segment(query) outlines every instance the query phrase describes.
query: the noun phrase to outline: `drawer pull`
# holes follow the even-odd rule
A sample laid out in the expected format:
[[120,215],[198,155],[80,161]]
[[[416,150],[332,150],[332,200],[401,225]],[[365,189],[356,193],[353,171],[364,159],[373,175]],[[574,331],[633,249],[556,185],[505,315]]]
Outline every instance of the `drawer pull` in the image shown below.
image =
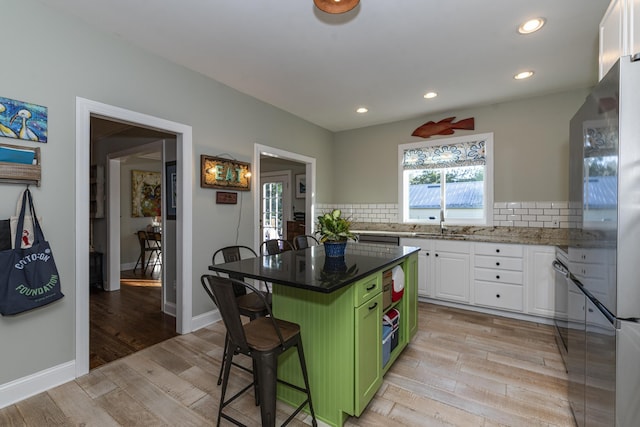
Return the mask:
[[496,294],[496,298],[500,298],[500,294]]
[[496,262],[496,266],[500,266],[500,262]]
[[372,285],[371,286],[366,288],[367,291],[371,291],[372,290],[377,286],[374,284]]
[[496,249],[496,253],[499,253],[500,251],[500,249]]
[[496,279],[500,279],[500,275],[496,275]]
[[376,308],[378,304],[377,302],[375,303],[371,306],[369,307],[369,311],[370,311]]

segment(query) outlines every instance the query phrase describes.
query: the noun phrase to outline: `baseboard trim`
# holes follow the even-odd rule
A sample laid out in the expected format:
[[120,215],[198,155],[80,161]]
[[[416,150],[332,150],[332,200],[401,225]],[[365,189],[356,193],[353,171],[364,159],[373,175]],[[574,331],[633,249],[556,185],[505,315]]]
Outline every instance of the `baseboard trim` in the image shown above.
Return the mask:
[[75,379],[75,361],[70,361],[18,379],[5,384],[0,385],[0,408],[3,408],[47,390],[67,382]]
[[164,306],[164,313],[169,315],[173,317],[176,317],[176,304],[171,302],[167,302]]
[[192,332],[202,328],[212,324],[221,320],[221,318],[218,308],[213,310],[205,313],[192,318]]

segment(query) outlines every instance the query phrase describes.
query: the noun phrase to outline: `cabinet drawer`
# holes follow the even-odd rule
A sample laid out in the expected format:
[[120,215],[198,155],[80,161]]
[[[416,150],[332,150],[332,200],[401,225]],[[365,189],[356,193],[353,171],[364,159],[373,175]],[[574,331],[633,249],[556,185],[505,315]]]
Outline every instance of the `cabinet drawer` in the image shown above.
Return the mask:
[[382,280],[382,271],[375,274],[367,277],[355,283],[356,290],[355,291],[355,297],[354,306],[357,307],[361,305],[381,292],[382,288],[381,284]]
[[513,258],[493,256],[485,256],[477,255],[474,257],[475,265],[476,267],[496,269],[497,270],[506,270],[523,271],[523,258]]
[[517,285],[485,282],[481,281],[475,281],[475,304],[502,309],[517,311],[523,311],[523,287]]
[[476,243],[474,249],[475,247],[475,254],[482,255],[497,255],[505,257],[523,257],[523,248],[521,245],[505,244],[483,243]]
[[489,269],[475,268],[474,271],[474,278],[478,280],[494,282],[515,284],[519,285],[523,285],[523,273],[518,271],[502,270]]

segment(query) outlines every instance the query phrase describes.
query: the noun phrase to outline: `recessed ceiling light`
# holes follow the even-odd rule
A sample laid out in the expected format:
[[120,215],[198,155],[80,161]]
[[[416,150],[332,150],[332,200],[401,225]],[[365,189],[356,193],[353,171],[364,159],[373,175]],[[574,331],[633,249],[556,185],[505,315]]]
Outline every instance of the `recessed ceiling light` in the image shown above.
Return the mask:
[[369,112],[368,111],[368,109],[364,107],[361,107],[357,108],[356,112],[362,114]]
[[537,18],[531,19],[525,22],[518,27],[518,33],[523,34],[530,34],[539,30],[546,22],[545,18],[539,17],[541,18]]
[[535,73],[532,71],[525,71],[519,73],[514,76],[514,79],[519,80],[530,78]]
[[429,99],[437,97],[439,95],[435,92],[427,92],[424,96],[424,98]]

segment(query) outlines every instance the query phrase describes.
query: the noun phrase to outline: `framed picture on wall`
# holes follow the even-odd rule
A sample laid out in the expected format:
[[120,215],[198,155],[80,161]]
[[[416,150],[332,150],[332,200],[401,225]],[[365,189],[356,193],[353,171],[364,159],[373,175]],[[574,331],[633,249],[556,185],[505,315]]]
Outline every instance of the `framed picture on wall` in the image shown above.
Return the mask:
[[132,176],[131,180],[132,184],[132,217],[153,217],[161,215],[161,172],[133,170],[131,171]]
[[304,174],[297,174],[299,175],[295,175],[295,197],[298,198],[305,198],[306,196],[306,175]]
[[177,196],[177,170],[176,161],[172,161],[165,164],[166,194],[166,219],[172,220],[176,220]]

